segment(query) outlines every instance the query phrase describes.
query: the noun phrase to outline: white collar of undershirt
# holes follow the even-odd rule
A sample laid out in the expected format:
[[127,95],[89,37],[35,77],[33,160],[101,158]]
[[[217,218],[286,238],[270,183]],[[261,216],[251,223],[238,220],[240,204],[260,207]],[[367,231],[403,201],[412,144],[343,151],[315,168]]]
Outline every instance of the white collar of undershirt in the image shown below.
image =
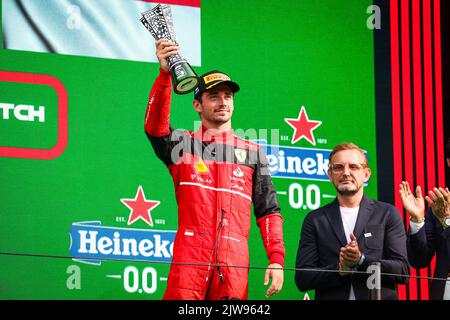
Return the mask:
[[339,209],[340,207],[340,212],[344,214],[353,214],[358,213],[359,209],[359,206],[351,208],[345,207],[340,206]]

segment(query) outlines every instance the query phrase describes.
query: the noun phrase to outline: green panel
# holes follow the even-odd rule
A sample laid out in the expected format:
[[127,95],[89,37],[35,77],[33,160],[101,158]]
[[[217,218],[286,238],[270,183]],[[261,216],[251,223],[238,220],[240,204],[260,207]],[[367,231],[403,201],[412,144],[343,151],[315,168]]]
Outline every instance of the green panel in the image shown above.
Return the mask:
[[[6,50],[0,51],[0,70],[52,75],[62,82],[68,93],[68,144],[63,153],[55,159],[47,160],[0,157],[0,252],[30,253],[57,256],[69,256],[70,239],[69,230],[74,222],[101,221],[102,225],[110,227],[173,230],[177,228],[177,210],[171,178],[166,168],[156,157],[144,133],[143,124],[148,95],[152,84],[158,73],[158,64]],[[253,0],[224,2],[216,0],[202,1],[201,14],[202,44],[202,67],[195,70],[200,74],[215,68],[227,73],[242,87],[235,97],[233,128],[279,130],[280,146],[328,149],[341,142],[350,140],[368,151],[373,175],[365,192],[372,198],[377,198],[375,129],[373,32],[366,27],[367,8],[373,1],[358,0],[329,2],[317,1],[288,1],[269,3]],[[0,255],[0,299],[162,299],[170,266],[166,264],[125,261],[103,261],[99,266],[62,258],[26,257]],[[51,148],[56,142],[56,94],[50,87],[0,83],[0,103],[48,105],[47,122],[40,128],[39,123],[0,119],[0,146]],[[284,218],[284,231],[286,250],[286,268],[294,268],[302,221],[313,205],[323,205],[331,201],[335,188],[327,181],[273,178],[279,200]],[[130,211],[120,200],[124,198],[134,198],[140,185],[147,199],[160,201],[160,205],[152,210],[153,228],[140,219],[128,227],[127,222]],[[173,95],[171,117],[173,127],[194,130],[198,116],[192,109],[192,94],[183,96]],[[310,120],[323,121],[314,131],[316,146],[303,139],[291,145],[293,129],[285,122],[284,118],[297,118],[303,105]],[[266,267],[267,260],[257,226],[253,218],[250,239],[250,260],[252,266]],[[265,299],[264,270],[249,269],[249,299]],[[272,299],[303,299],[304,295],[295,287],[293,270],[286,270],[283,291]],[[71,266],[79,266],[79,272],[70,270]],[[81,288],[77,289],[77,274]]]

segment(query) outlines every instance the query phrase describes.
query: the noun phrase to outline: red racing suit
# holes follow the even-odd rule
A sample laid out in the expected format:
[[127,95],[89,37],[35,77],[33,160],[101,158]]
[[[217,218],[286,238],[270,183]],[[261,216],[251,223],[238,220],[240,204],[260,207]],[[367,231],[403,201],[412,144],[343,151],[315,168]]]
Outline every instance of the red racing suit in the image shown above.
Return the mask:
[[283,266],[285,253],[282,226],[283,221],[268,167],[267,159],[263,149],[257,144],[234,136],[231,130],[225,133],[211,132],[202,127],[196,132],[174,130],[169,126],[171,95],[171,73],[161,70],[151,90],[145,120],[145,131],[157,156],[165,163],[173,179],[178,207],[178,228],[174,242],[173,257],[164,298],[173,300],[186,299],[247,299],[248,285],[248,268],[249,264],[248,243],[251,218],[251,204],[254,203],[254,213],[270,263],[278,263]]

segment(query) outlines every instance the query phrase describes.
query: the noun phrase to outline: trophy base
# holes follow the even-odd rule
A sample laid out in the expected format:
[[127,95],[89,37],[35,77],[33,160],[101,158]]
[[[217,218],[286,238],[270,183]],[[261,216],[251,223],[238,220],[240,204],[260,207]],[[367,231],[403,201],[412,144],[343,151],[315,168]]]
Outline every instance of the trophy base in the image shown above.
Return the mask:
[[198,79],[195,77],[189,77],[191,78],[186,78],[180,81],[174,88],[175,93],[180,94],[186,94],[191,92],[198,84]]
[[197,75],[190,65],[186,62],[183,62],[173,66],[170,70],[172,76],[173,82],[173,87],[176,94],[186,94],[192,92],[198,84],[199,80]]

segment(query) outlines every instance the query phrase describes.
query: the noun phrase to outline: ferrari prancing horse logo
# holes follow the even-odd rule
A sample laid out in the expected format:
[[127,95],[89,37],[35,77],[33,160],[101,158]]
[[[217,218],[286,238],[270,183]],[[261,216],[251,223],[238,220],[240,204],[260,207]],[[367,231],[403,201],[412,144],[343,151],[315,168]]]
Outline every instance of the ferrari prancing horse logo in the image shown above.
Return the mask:
[[234,150],[235,154],[236,157],[239,162],[244,162],[247,156],[247,151],[243,149],[236,149]]

